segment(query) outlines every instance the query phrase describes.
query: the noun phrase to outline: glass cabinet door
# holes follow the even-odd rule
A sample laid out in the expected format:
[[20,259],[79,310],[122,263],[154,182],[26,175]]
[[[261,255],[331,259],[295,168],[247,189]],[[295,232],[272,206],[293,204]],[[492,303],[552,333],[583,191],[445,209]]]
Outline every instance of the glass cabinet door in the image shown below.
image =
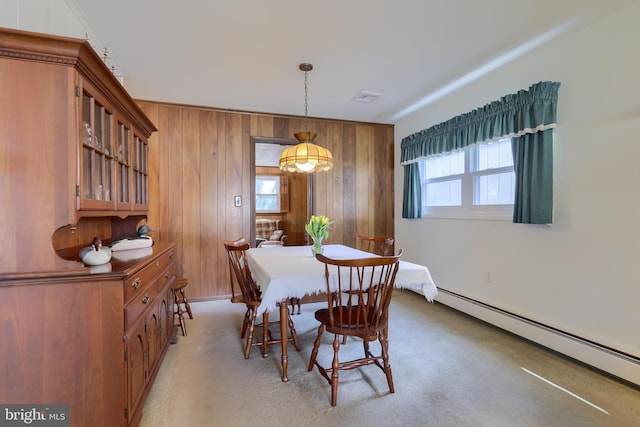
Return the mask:
[[148,187],[148,148],[146,140],[128,117],[121,114],[113,106],[90,82],[83,80],[79,105],[80,112],[79,147],[81,147],[79,171],[79,181],[77,189],[78,208],[80,216],[125,216],[134,211],[137,213],[147,211],[149,202]]
[[118,121],[117,132],[118,132],[117,141],[118,148],[117,163],[118,200],[119,209],[130,209],[131,199],[130,195],[131,175],[131,163],[130,146],[131,130],[124,124]]
[[146,142],[135,134],[134,137],[134,164],[133,168],[134,174],[135,204],[136,208],[141,207],[145,209],[149,202],[148,195],[148,146]]
[[80,172],[81,178],[79,193],[81,209],[108,209],[113,205],[114,187],[113,170],[114,166],[113,147],[113,114],[102,104],[87,92],[83,92],[82,103],[82,127],[81,131],[82,145],[82,167]]

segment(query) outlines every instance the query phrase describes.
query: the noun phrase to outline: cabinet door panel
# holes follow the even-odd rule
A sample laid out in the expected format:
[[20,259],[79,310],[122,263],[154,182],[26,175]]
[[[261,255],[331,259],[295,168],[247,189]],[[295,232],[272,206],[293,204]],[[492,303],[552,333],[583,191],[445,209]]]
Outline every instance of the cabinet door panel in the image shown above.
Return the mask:
[[158,309],[152,308],[147,316],[147,338],[148,342],[147,349],[147,354],[148,372],[150,373],[153,371],[156,360],[158,353],[158,344],[159,340],[158,331],[160,328],[160,323],[157,310]]
[[173,301],[168,299],[170,293],[166,291],[159,294],[159,304],[158,313],[160,325],[158,332],[158,346],[159,352],[166,344],[168,339],[168,335],[171,328],[171,324],[169,322],[169,305]]
[[78,195],[80,199],[80,210],[115,210],[114,194],[115,190],[114,171],[115,164],[114,159],[114,143],[113,139],[114,125],[114,109],[97,96],[97,91],[89,84],[85,83],[82,90],[82,95],[80,140],[79,144],[82,148],[82,160],[79,166],[80,178],[80,190]]
[[143,319],[139,322],[131,330],[127,345],[128,385],[128,399],[127,401],[128,411],[130,415],[134,413],[144,393],[147,376],[147,350],[146,325]]

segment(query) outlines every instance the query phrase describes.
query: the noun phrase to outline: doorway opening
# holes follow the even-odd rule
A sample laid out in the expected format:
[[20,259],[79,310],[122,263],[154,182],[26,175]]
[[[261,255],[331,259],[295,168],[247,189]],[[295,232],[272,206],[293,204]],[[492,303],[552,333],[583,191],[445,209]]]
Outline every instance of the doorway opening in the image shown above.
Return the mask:
[[[287,172],[279,170],[279,158],[282,151],[289,146],[298,144],[298,140],[286,138],[256,137],[252,136],[250,146],[251,168],[251,215],[250,238],[252,246],[257,244],[256,219],[270,219],[279,220],[281,228],[286,236],[285,245],[303,245],[307,244],[304,226],[309,216],[309,212],[313,212],[313,174],[307,174]],[[274,190],[279,198],[277,204],[268,204],[269,195],[264,194],[258,195],[256,191],[256,177],[264,177],[263,182],[269,182],[268,177],[278,177],[278,188]],[[258,203],[269,205],[270,208],[263,211],[257,210]],[[263,200],[257,201],[260,196]]]

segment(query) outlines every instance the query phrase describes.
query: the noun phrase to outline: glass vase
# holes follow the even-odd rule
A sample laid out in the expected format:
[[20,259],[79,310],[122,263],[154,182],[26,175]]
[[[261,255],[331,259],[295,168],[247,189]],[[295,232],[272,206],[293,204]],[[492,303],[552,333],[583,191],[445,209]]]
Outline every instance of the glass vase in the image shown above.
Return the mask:
[[313,257],[317,254],[322,254],[323,252],[323,248],[322,243],[323,237],[313,237],[312,235],[313,243],[312,248],[311,246]]

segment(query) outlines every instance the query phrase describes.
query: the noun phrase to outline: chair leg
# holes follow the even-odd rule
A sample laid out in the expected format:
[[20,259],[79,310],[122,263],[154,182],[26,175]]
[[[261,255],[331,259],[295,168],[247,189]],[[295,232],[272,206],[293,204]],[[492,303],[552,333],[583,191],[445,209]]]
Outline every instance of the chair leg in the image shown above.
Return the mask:
[[179,323],[183,334],[183,336],[187,336],[186,329],[186,327],[184,319],[184,312],[180,303],[177,291],[174,290],[174,302],[177,308],[177,310],[174,314],[178,316]]
[[193,316],[190,305],[186,296],[184,289],[180,289],[181,299],[182,297],[182,302],[184,303],[185,307],[190,319],[193,319]]
[[323,333],[325,328],[323,324],[320,324],[319,328],[318,329],[318,334],[315,341],[314,340],[314,345],[313,349],[311,353],[310,361],[308,367],[308,371],[312,371],[314,365],[316,360],[320,343],[321,337]]
[[296,329],[294,324],[289,313],[288,318],[288,325],[290,332],[291,338],[293,342],[294,346],[297,351],[300,351],[301,349],[298,342]]
[[384,371],[386,375],[387,380],[390,392],[391,393],[395,393],[393,382],[391,367],[389,363],[389,357],[388,350],[389,342],[388,344],[387,328],[385,330],[379,333],[379,338],[382,350],[382,355]]
[[365,339],[363,339],[363,343],[364,353],[365,358],[368,357],[373,357],[370,351],[369,344],[369,342]]
[[338,387],[339,379],[339,360],[338,355],[340,344],[340,336],[336,334],[334,337],[333,347],[334,351],[334,356],[332,364],[331,387],[331,406],[336,406],[337,402]]
[[245,335],[248,327],[251,322],[250,315],[251,315],[251,311],[248,307],[247,309],[244,317],[241,334],[240,338],[242,339],[245,338]]
[[268,344],[270,340],[270,335],[268,326],[269,324],[268,312],[265,311],[263,314],[262,325],[263,331],[262,346],[261,344],[262,353],[262,357],[264,358],[268,357]]
[[[300,314],[301,312],[301,307],[300,298],[298,298],[292,297],[291,299],[290,297],[291,313],[292,314]],[[295,308],[296,304],[298,308],[297,313],[296,312]]]
[[244,354],[244,358],[247,359],[250,357],[250,352],[252,347],[253,341],[253,337],[254,329],[255,325],[256,315],[257,314],[255,308],[251,310],[251,314],[250,318],[251,318],[250,324],[248,330],[248,335],[246,340],[246,344]]
[[187,336],[186,328],[183,311],[181,310],[183,309],[179,308],[178,313],[180,326],[183,334],[183,336]]

